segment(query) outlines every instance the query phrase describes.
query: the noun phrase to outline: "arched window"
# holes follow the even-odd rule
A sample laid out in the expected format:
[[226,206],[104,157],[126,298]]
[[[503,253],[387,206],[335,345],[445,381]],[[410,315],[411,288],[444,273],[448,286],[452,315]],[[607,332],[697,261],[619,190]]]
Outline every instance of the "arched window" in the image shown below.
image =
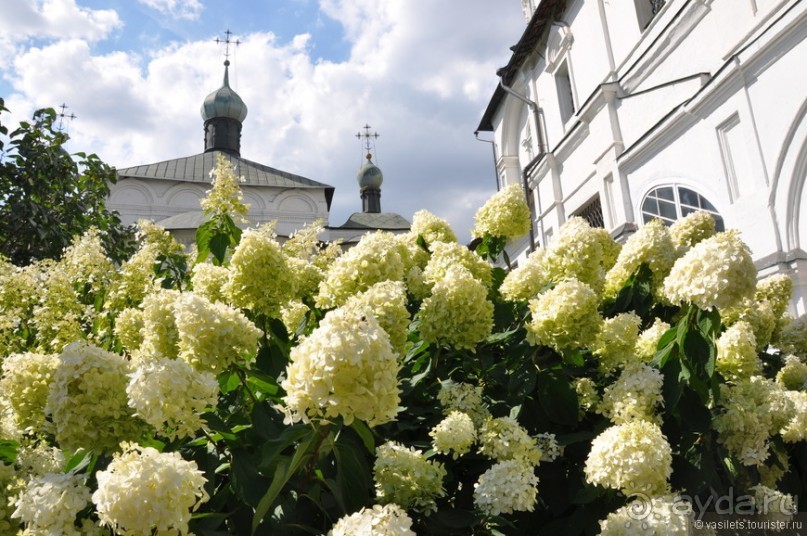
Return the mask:
[[644,224],[655,218],[659,218],[669,225],[676,220],[694,212],[701,210],[711,213],[715,220],[717,231],[725,230],[723,219],[712,204],[704,197],[691,189],[677,185],[656,187],[649,192],[642,203],[641,210]]

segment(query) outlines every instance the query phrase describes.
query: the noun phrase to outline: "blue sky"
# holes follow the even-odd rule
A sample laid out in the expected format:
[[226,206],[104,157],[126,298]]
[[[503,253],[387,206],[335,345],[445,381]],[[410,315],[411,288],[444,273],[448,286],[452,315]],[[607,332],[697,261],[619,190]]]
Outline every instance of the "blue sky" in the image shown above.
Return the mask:
[[66,103],[77,118],[69,124],[71,150],[94,152],[114,166],[124,167],[194,154],[203,151],[202,123],[198,111],[204,97],[222,84],[224,50],[213,41],[229,29],[242,44],[232,51],[231,84],[250,108],[242,135],[242,156],[337,187],[329,223],[339,225],[361,207],[355,176],[364,152],[354,134],[367,122],[379,133],[375,161],[383,171],[382,209],[410,218],[421,207],[447,219],[461,238],[468,238],[474,212],[496,188],[490,146],[474,139],[474,131],[498,81],[494,71],[506,63],[526,24],[517,0],[0,0],[0,54],[11,59],[0,65],[0,92],[13,116],[3,116],[4,124],[29,118],[33,109]]

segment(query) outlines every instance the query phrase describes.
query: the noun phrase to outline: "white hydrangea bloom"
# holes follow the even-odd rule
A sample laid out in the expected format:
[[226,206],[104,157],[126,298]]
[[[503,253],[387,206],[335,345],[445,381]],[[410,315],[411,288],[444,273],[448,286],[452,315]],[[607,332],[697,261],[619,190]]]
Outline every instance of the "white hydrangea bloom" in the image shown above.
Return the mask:
[[330,266],[323,281],[319,284],[319,293],[316,299],[317,306],[323,308],[339,307],[351,296],[366,290],[375,283],[386,281],[402,281],[404,277],[404,259],[409,255],[402,243],[391,233],[379,231],[365,234],[356,245],[334,261]]
[[598,308],[600,300],[597,294],[586,284],[576,280],[571,279],[562,281],[552,288],[529,302],[532,320],[527,326],[527,339],[531,344],[549,346],[559,351],[581,348],[591,342],[600,330],[602,320]]
[[574,380],[574,385],[578,400],[579,409],[578,416],[581,420],[585,414],[598,406],[600,402],[600,397],[595,383],[592,379],[585,377],[579,377]]
[[236,176],[234,167],[227,156],[222,153],[217,153],[215,166],[210,172],[212,188],[206,192],[206,197],[200,201],[201,208],[207,213],[211,213],[215,215],[228,215],[236,222],[247,222],[246,216],[249,210],[249,205],[243,203],[243,195],[239,183],[245,180]]
[[807,365],[802,362],[800,358],[794,355],[787,355],[784,359],[784,365],[779,371],[776,376],[776,381],[786,389],[791,390],[803,390],[807,389]]
[[755,511],[765,519],[770,521],[774,520],[782,522],[790,521],[797,510],[793,496],[779,492],[779,491],[760,484],[749,488],[754,493]]
[[191,282],[194,293],[204,297],[212,302],[225,302],[226,300],[223,289],[229,278],[229,271],[227,267],[221,266],[217,266],[208,262],[201,262],[194,265],[192,271]]
[[747,322],[751,327],[756,343],[756,351],[764,351],[768,346],[777,327],[778,321],[770,301],[763,299],[759,300],[746,297],[732,307],[720,311],[720,317],[724,325],[730,326],[739,322]]
[[375,505],[371,508],[363,508],[358,512],[343,517],[336,523],[327,536],[417,536],[411,529],[413,521],[402,508],[394,503],[383,505]]
[[788,422],[781,431],[783,440],[788,443],[795,443],[807,439],[807,392],[803,391],[786,391],[785,395],[791,403],[793,409]]
[[426,283],[431,285],[452,278],[455,268],[460,267],[465,268],[472,276],[483,284],[486,288],[490,286],[492,278],[491,271],[491,265],[466,247],[458,243],[435,242],[430,245],[432,253],[430,258],[423,271],[423,278]]
[[743,320],[731,325],[721,334],[716,343],[717,351],[716,369],[725,377],[732,380],[746,379],[760,372],[761,364],[756,351],[757,344],[751,325]]
[[480,476],[474,491],[474,502],[477,508],[487,515],[494,516],[512,513],[516,511],[533,511],[537,500],[537,490],[538,478],[534,473],[533,466],[521,460],[512,459],[498,462]]
[[142,343],[139,348],[145,356],[154,355],[160,355],[170,358],[176,358],[178,354],[178,340],[179,336],[175,319],[175,303],[180,296],[180,292],[168,289],[161,290],[148,295],[142,301]]
[[43,475],[34,477],[26,484],[25,488],[14,501],[16,508],[11,516],[20,520],[26,527],[26,534],[57,534],[67,536],[80,536],[81,532],[75,525],[76,515],[90,503],[91,490],[85,485],[86,476],[69,473],[48,473]]
[[754,376],[749,379],[740,381],[733,385],[721,385],[720,398],[722,408],[714,420],[714,428],[718,433],[718,442],[722,443],[730,453],[737,457],[745,465],[760,465],[769,457],[769,437],[778,432],[789,420],[793,410],[792,403],[778,384],[759,376]]
[[533,466],[538,465],[542,457],[542,453],[538,446],[536,439],[529,434],[516,420],[510,417],[502,417],[487,420],[478,432],[479,448],[479,453],[497,461],[512,460],[518,460]]
[[610,372],[637,361],[635,352],[635,348],[638,341],[641,319],[636,313],[630,313],[622,313],[612,318],[606,319],[603,323],[600,330],[595,339],[591,349],[595,355],[599,357],[600,370]]
[[411,509],[428,515],[436,511],[436,499],[444,496],[443,481],[446,471],[441,463],[427,460],[422,451],[393,442],[388,442],[376,448],[376,460],[374,464],[374,476],[377,499],[383,504],[394,503],[406,509]]
[[254,229],[248,229],[243,233],[239,244],[235,249],[230,261],[229,278],[222,290],[231,305],[276,318],[282,305],[295,295],[295,280],[281,247],[277,241],[273,225],[266,224]]
[[663,404],[662,390],[663,382],[663,375],[659,370],[643,364],[636,364],[625,368],[616,381],[605,389],[600,407],[599,412],[616,424],[621,424],[634,420],[641,419],[658,423],[660,419],[656,409]]
[[55,437],[61,448],[69,453],[81,448],[87,448],[99,452],[115,450],[121,441],[137,439],[144,429],[143,422],[133,416],[133,411],[128,406],[126,391],[130,369],[129,363],[122,357],[83,342],[76,342],[67,346],[59,357],[59,363],[53,377],[45,412],[51,415],[55,429]]
[[309,310],[308,306],[301,301],[297,300],[291,300],[281,307],[280,313],[281,315],[281,319],[288,333],[294,335],[305,318]]
[[219,386],[214,374],[206,371],[199,372],[182,360],[160,359],[141,363],[130,376],[130,380],[126,389],[129,399],[129,405],[136,411],[136,415],[152,426],[162,434],[172,440],[181,437],[192,437],[204,424],[201,415],[207,407],[216,405]]
[[779,338],[779,345],[783,351],[794,354],[803,359],[807,359],[807,313],[795,319],[791,319],[783,324]]
[[516,268],[508,273],[499,289],[500,292],[505,299],[509,301],[527,301],[537,296],[548,282],[547,278],[544,275],[542,263],[546,250],[544,249],[537,249],[529,254],[525,261]]
[[36,328],[37,334],[38,350],[46,353],[61,352],[65,346],[77,340],[84,340],[91,327],[92,307],[83,304],[76,292],[72,276],[65,271],[61,265],[52,265],[48,271],[44,283],[44,288],[39,303],[34,308],[30,323]]
[[109,285],[111,276],[115,273],[114,263],[107,257],[98,228],[92,227],[80,236],[75,236],[70,246],[66,247],[59,263],[60,267],[72,282],[75,288],[82,289],[85,285],[89,287],[91,293],[97,294]]
[[756,288],[756,270],[748,247],[741,239],[737,230],[729,230],[702,241],[677,260],[663,284],[663,294],[673,303],[691,303],[704,310],[729,308],[744,298],[753,296]]
[[329,313],[315,330],[292,350],[286,376],[281,385],[287,394],[284,400],[287,422],[308,421],[312,419],[342,417],[348,425],[355,419],[360,419],[373,426],[393,420],[398,412],[399,392],[397,374],[400,367],[387,335],[372,315],[356,311],[338,309]]
[[654,219],[639,228],[637,232],[630,236],[621,249],[616,262],[606,275],[605,292],[606,296],[615,296],[642,264],[647,264],[653,275],[652,281],[655,286],[659,286],[669,272],[676,260],[677,250],[673,243],[668,227],[659,219]]
[[352,308],[368,311],[374,315],[382,328],[386,331],[394,350],[403,356],[408,334],[408,327],[411,320],[409,312],[406,307],[407,303],[406,289],[404,283],[399,281],[384,281],[375,284],[365,291],[348,299],[343,308]]
[[15,428],[32,431],[44,423],[45,419],[45,408],[53,375],[59,363],[57,355],[32,353],[10,354],[2,360],[2,376],[0,376],[0,398],[6,402],[10,409]]
[[601,536],[688,536],[694,533],[690,520],[692,511],[692,507],[690,503],[678,496],[672,495],[666,495],[657,497],[637,499],[613,512],[605,519],[600,521]]
[[124,349],[129,352],[133,352],[140,349],[144,341],[145,325],[143,311],[135,308],[126,308],[121,311],[115,319],[114,332]]
[[549,433],[542,433],[535,436],[538,448],[541,453],[541,457],[540,461],[545,462],[552,462],[563,454],[563,448],[557,441],[555,434]]
[[452,380],[440,381],[440,389],[438,393],[438,399],[442,406],[446,415],[455,410],[469,415],[475,427],[478,428],[482,426],[486,420],[490,417],[490,413],[483,400],[483,390],[482,386],[461,382],[455,382]]
[[774,274],[763,279],[757,282],[754,301],[768,301],[771,305],[773,314],[776,319],[780,318],[785,314],[792,296],[793,284],[791,277],[786,274]]
[[639,337],[634,347],[634,352],[639,359],[646,362],[650,361],[655,355],[657,351],[659,342],[664,333],[670,329],[671,325],[657,317],[651,326],[639,334]]
[[420,335],[423,340],[431,343],[444,344],[457,349],[464,349],[474,352],[477,344],[491,334],[493,326],[493,304],[487,299],[488,289],[466,269],[460,266],[453,266],[446,272],[446,276],[434,285],[431,295],[423,301],[420,311]]
[[709,213],[705,211],[697,211],[675,221],[670,227],[670,233],[674,244],[679,249],[682,254],[698,243],[713,236],[716,232],[716,223],[714,217]]
[[226,369],[229,365],[242,360],[246,356],[250,357],[256,352],[261,332],[242,312],[220,302],[212,303],[208,300],[191,292],[184,292],[175,302],[176,325],[178,334],[178,357],[199,370],[205,370],[216,373]]
[[531,217],[524,190],[516,183],[512,183],[505,186],[490,198],[477,212],[475,216],[475,226],[472,232],[473,237],[482,237],[487,235],[509,239],[518,238],[529,231],[531,223]]
[[453,458],[456,459],[461,455],[469,452],[471,447],[476,440],[477,435],[474,424],[470,416],[465,413],[456,410],[450,412],[439,424],[432,428],[429,434],[433,439],[433,446],[436,451],[440,453],[447,454],[452,453]]
[[97,472],[98,488],[92,496],[101,524],[110,527],[118,534],[151,534],[156,530],[158,534],[188,534],[188,523],[194,510],[209,499],[204,487],[206,480],[194,461],[183,460],[178,452],[160,453],[156,449],[132,444],[123,444],[124,450],[114,456],[106,470]]
[[437,216],[426,210],[419,210],[413,214],[410,232],[415,237],[421,235],[428,245],[436,242],[457,242],[457,238],[447,221]]
[[542,264],[543,274],[547,281],[557,282],[573,278],[585,283],[599,293],[603,287],[605,274],[604,261],[603,237],[581,217],[575,216],[566,221],[560,229],[557,236],[548,249],[543,258]]
[[670,446],[658,425],[647,421],[639,420],[613,426],[603,432],[592,441],[592,447],[585,465],[586,481],[592,484],[598,484],[608,488],[620,490],[627,496],[639,495],[652,496],[667,493],[669,489],[668,480],[671,474],[672,455]]

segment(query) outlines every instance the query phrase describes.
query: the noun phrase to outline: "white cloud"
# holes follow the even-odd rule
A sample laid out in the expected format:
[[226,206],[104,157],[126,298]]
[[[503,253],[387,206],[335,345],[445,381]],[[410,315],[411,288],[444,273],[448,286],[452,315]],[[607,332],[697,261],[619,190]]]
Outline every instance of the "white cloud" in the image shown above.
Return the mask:
[[[282,43],[269,31],[237,36],[242,43],[231,58],[230,83],[250,108],[242,134],[242,156],[337,187],[329,223],[339,225],[361,207],[355,173],[363,161],[363,149],[354,135],[367,121],[379,132],[376,163],[383,169],[382,209],[409,217],[423,207],[449,220],[461,238],[468,239],[476,209],[496,189],[490,146],[477,142],[472,135],[497,81],[494,71],[508,60],[508,46],[517,39],[524,25],[518,2],[503,12],[499,2],[468,0],[460,7],[452,0],[321,0],[321,12],[342,21],[351,46],[350,58],[342,63],[315,59],[307,33]],[[67,102],[78,117],[70,126],[72,149],[95,152],[118,168],[200,153],[205,145],[199,108],[206,94],[220,87],[224,68],[216,58],[216,46],[209,39],[165,46],[148,58],[125,52],[94,54],[86,40],[70,39],[26,51],[15,58],[11,80],[15,93],[7,102],[17,118],[37,107]]]
[[204,7],[199,0],[138,0],[138,2],[158,11],[163,14],[179,19],[195,20],[198,19]]
[[107,37],[111,31],[124,25],[115,10],[96,10],[77,6],[75,0],[0,0],[0,11],[4,14],[0,19],[0,32],[5,40],[16,41],[33,37],[53,39],[70,38],[78,38],[94,41]]

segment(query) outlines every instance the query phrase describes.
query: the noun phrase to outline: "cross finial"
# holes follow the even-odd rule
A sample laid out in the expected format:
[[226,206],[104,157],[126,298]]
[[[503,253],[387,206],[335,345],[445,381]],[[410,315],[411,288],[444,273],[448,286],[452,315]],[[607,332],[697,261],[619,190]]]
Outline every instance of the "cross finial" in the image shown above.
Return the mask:
[[218,44],[225,44],[225,58],[228,60],[230,54],[229,50],[231,45],[237,46],[241,44],[240,40],[236,39],[234,40],[231,38],[233,34],[228,28],[225,32],[225,39],[223,40],[217,37],[214,41]]
[[381,136],[377,132],[369,133],[372,128],[368,123],[361,129],[365,131],[362,133],[361,131],[356,134],[356,136],[360,141],[363,140],[364,149],[367,151],[368,159],[371,155],[371,149],[374,149],[374,143],[376,139]]
[[56,128],[60,132],[64,130],[65,126],[65,120],[70,120],[78,118],[72,113],[68,114],[66,113],[67,105],[63,103],[59,106],[60,112],[56,114],[59,118],[59,122]]

